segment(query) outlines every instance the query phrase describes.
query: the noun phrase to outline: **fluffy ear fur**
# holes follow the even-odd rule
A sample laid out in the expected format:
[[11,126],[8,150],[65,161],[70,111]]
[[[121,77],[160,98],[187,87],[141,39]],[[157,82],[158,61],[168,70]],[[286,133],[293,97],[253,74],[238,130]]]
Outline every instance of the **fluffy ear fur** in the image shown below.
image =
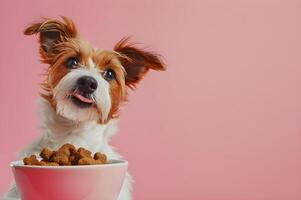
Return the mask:
[[159,57],[159,55],[139,49],[133,46],[133,44],[129,42],[129,38],[124,38],[115,45],[114,50],[115,51],[121,54],[120,60],[126,72],[126,85],[131,88],[135,88],[136,84],[141,80],[148,71],[150,69],[158,71],[161,71],[165,70],[165,66],[163,62]]
[[27,35],[39,34],[40,50],[41,57],[42,57],[45,62],[49,61],[51,58],[55,53],[55,45],[61,42],[67,41],[69,37],[70,38],[74,38],[78,37],[78,32],[72,20],[66,17],[62,17],[63,21],[56,20],[54,19],[44,18],[41,22],[35,23],[31,25],[25,29],[24,34]]

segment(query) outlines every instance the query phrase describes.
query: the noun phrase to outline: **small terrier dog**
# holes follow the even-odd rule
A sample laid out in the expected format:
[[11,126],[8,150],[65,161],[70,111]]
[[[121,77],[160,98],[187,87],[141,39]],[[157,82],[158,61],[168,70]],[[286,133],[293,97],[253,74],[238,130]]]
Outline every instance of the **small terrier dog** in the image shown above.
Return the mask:
[[[92,47],[89,43],[81,39],[75,25],[72,20],[66,17],[62,17],[62,21],[53,19],[45,18],[40,22],[30,25],[24,32],[25,35],[31,35],[38,34],[39,38],[39,50],[42,62],[49,66],[46,73],[46,79],[41,85],[42,89],[39,102],[39,112],[40,128],[42,133],[39,139],[28,146],[20,155],[22,157],[32,154],[38,154],[44,146],[56,149],[60,146],[66,143],[71,143],[78,147],[83,147],[95,152],[99,151],[107,154],[109,159],[120,159],[121,157],[109,144],[110,139],[116,131],[116,121],[120,105],[127,100],[128,93],[127,88],[134,89],[138,83],[150,69],[158,71],[165,70],[165,65],[158,55],[138,48],[129,42],[128,38],[123,39],[116,44],[113,50],[103,50]],[[118,200],[131,200],[131,176],[127,174],[119,196]],[[18,199],[19,195],[14,184],[6,196],[7,199]]]

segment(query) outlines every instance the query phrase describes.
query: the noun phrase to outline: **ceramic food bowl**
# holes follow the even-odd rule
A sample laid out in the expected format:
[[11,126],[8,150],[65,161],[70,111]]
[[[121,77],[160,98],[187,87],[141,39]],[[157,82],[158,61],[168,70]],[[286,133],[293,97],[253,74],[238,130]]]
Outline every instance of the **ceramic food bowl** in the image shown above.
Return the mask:
[[11,162],[12,171],[14,175],[16,184],[22,200],[116,200],[120,192],[126,173],[128,165],[127,161],[117,160],[111,160],[108,164],[98,165],[70,166],[34,166],[24,165],[22,161]]

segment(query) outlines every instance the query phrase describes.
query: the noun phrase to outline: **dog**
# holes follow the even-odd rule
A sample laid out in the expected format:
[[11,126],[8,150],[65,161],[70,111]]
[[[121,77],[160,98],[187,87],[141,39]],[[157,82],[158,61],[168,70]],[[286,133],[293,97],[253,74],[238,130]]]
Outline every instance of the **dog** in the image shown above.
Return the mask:
[[[41,135],[38,139],[31,144],[20,154],[20,158],[33,154],[38,154],[42,148],[47,147],[55,149],[66,143],[70,143],[78,147],[83,147],[95,152],[99,151],[107,154],[109,159],[121,159],[120,154],[113,149],[109,143],[111,138],[117,130],[116,123],[117,121],[119,108],[127,99],[129,89],[134,89],[137,85],[150,69],[157,71],[165,71],[165,66],[160,55],[152,53],[136,47],[128,38],[124,38],[117,43],[113,50],[103,50],[92,47],[88,42],[80,38],[78,31],[74,23],[70,18],[62,17],[61,20],[47,18],[43,18],[40,22],[35,23],[26,28],[24,32],[25,35],[38,35],[39,43],[39,51],[42,62],[48,65],[45,81],[41,85],[41,92],[39,100],[39,115]],[[127,172],[118,200],[131,200],[132,182],[131,176]],[[20,199],[15,184],[6,195],[6,199]]]

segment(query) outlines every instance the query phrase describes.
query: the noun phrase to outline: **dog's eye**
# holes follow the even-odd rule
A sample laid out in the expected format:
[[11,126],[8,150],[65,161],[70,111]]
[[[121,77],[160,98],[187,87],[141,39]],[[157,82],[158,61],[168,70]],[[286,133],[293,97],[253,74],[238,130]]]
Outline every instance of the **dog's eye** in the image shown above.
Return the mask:
[[78,58],[74,57],[71,57],[67,59],[65,64],[68,69],[73,69],[77,68],[79,63]]
[[106,80],[110,81],[115,79],[115,73],[112,69],[108,69],[104,71],[103,75]]

